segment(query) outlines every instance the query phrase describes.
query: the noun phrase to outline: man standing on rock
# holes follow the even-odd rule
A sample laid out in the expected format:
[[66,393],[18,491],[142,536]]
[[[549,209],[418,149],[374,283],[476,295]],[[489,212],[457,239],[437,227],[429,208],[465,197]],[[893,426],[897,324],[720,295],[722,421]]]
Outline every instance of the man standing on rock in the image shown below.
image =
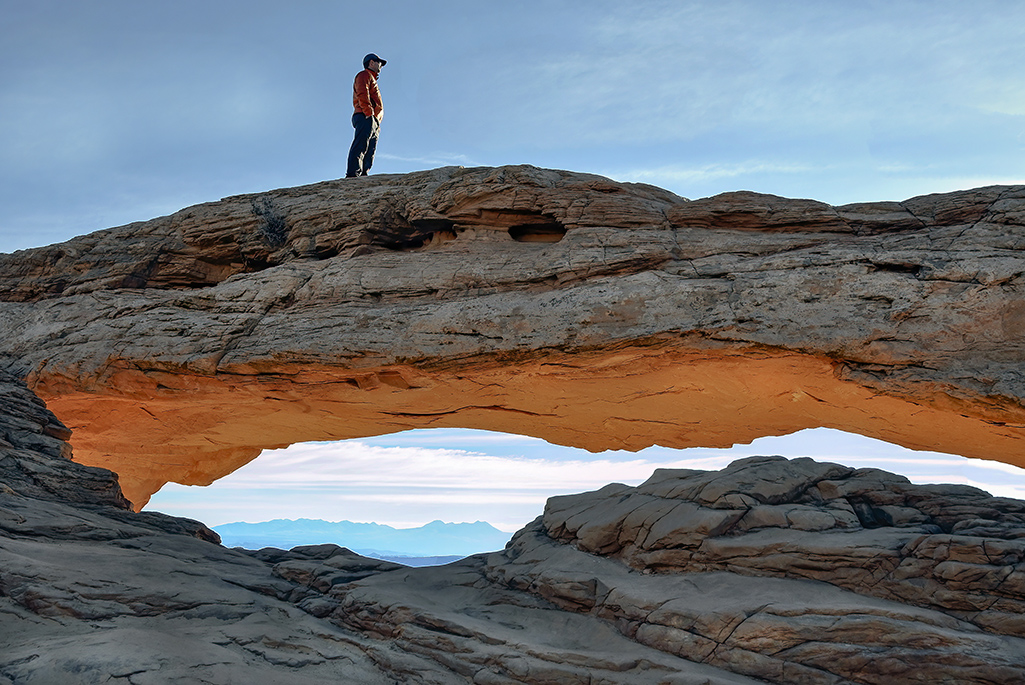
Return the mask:
[[372,165],[379,135],[380,123],[383,118],[383,105],[377,81],[381,69],[387,61],[372,53],[365,56],[363,61],[364,69],[356,75],[353,88],[353,99],[354,113],[352,117],[352,124],[355,130],[354,139],[349,151],[346,177],[366,176]]

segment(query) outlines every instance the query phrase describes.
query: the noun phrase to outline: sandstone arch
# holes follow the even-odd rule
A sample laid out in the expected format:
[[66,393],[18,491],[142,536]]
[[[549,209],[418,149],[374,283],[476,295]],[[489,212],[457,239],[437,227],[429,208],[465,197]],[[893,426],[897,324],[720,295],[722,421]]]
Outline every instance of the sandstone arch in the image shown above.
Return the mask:
[[772,350],[692,350],[654,346],[504,361],[485,360],[452,368],[423,370],[413,366],[392,366],[347,373],[336,369],[306,369],[290,374],[195,376],[173,374],[117,372],[106,378],[119,392],[63,392],[41,382],[37,389],[73,430],[76,461],[117,471],[126,495],[139,508],[167,481],[196,485],[208,484],[254,459],[263,450],[305,441],[345,439],[426,427],[478,428],[537,436],[556,443],[591,449],[640,449],[655,444],[678,448],[698,446],[718,447],[822,425],[921,449],[939,450],[1022,465],[1022,429],[970,415],[946,397],[902,399],[839,378],[832,360]]
[[916,447],[1025,465],[1025,279],[1025,187],[995,187],[889,203],[837,206],[739,192],[691,202],[659,189],[566,172],[509,166],[497,169],[449,169],[324,184],[227,199],[54,246],[0,257],[0,316],[9,368],[20,374],[72,430],[76,460],[113,469],[137,508],[167,480],[202,485],[230,472],[266,449],[306,440],[340,439],[427,426],[483,428],[528,434],[589,449],[718,446],[820,425]]

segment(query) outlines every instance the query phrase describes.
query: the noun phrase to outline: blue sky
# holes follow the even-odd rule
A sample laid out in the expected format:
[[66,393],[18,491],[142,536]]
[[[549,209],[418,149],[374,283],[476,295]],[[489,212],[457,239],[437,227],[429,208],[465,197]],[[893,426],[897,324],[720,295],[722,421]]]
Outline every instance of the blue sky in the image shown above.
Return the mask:
[[[341,177],[351,136],[351,83],[365,52],[376,52],[389,61],[380,79],[386,110],[374,173],[399,173],[445,165],[528,164],[604,174],[617,180],[650,182],[691,198],[744,189],[834,203],[904,199],[914,195],[994,184],[1025,184],[1025,2],[896,0],[844,2],[749,0],[614,2],[590,0],[501,3],[454,0],[361,3],[317,0],[179,0],[173,3],[112,0],[0,0],[0,252],[48,244],[91,231],[150,218],[225,196]],[[442,502],[432,515],[418,504],[392,513],[393,521],[470,520],[488,515],[446,517]],[[478,453],[480,442],[452,435],[443,448]],[[595,457],[555,457],[534,445],[515,453],[522,459],[545,453],[544,463]],[[363,441],[372,447],[416,450],[416,446]],[[321,517],[388,521],[356,513]],[[609,463],[631,461],[635,455],[613,455]]]
[[726,0],[621,3],[593,0],[502,3],[457,0],[352,2],[313,0],[179,0],[173,3],[114,0],[0,0],[0,251],[51,243],[97,229],[145,219],[232,194],[303,184],[341,176],[351,135],[351,81],[365,53],[375,51],[389,61],[380,80],[387,109],[375,172],[403,172],[449,164],[495,165],[519,163],[600,173],[621,180],[644,180],[692,199],[738,188],[840,203],[901,198],[986,184],[1025,182],[1025,3],[897,0],[849,2]]

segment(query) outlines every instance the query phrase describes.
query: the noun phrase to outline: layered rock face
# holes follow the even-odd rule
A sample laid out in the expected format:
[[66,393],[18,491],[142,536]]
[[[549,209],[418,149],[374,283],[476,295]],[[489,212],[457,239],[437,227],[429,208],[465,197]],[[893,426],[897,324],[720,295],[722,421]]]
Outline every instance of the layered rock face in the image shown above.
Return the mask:
[[[914,486],[898,475],[802,460],[753,456],[718,472],[660,470],[639,488],[613,484],[596,492],[551,499],[543,515],[513,538],[504,550],[433,568],[410,568],[364,558],[336,545],[250,551],[223,548],[202,524],[155,513],[127,511],[111,473],[80,466],[51,451],[67,447],[45,432],[58,424],[33,401],[3,406],[0,503],[0,683],[290,683],[637,683],[736,685],[744,683],[1025,683],[1025,502],[996,498],[966,486]],[[60,489],[44,485],[63,470]]]
[[691,202],[656,188],[528,166],[491,169],[448,168],[399,176],[368,177],[231,198],[45,248],[0,256],[0,324],[5,367],[28,384],[72,431],[76,461],[116,470],[127,498],[138,508],[166,481],[204,485],[241,466],[265,448],[435,426],[471,427],[523,433],[586,449],[721,446],[815,426],[834,427],[902,444],[1025,465],[1024,262],[1025,187],[994,187],[894,202],[842,206],[740,192]]
[[498,169],[454,169],[328,183],[221,201],[49,247],[0,257],[0,684],[5,683],[634,683],[1025,683],[1025,503],[958,486],[914,486],[895,474],[779,457],[751,457],[720,472],[658,471],[642,486],[611,485],[596,492],[557,498],[503,550],[437,568],[412,569],[360,557],[337,545],[254,551],[224,549],[203,523],[137,510],[163,482],[209,483],[271,446],[432,426],[462,426],[520,432],[586,448],[721,445],[812,426],[832,426],[907,444],[1023,464],[1024,187],[1003,187],[844,208],[741,192],[690,202],[659,190],[579,174],[515,167]]

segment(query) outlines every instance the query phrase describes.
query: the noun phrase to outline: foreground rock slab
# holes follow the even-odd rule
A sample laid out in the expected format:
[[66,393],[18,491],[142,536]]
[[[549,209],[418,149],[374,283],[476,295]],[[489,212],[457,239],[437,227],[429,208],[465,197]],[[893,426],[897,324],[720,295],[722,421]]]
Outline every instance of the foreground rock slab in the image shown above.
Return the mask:
[[[801,494],[747,508],[753,524],[761,507],[780,507],[788,516],[773,518],[771,541],[755,532],[693,526],[694,514],[663,505],[658,516],[644,490],[677,487],[680,474],[660,474],[628,495],[623,486],[552,501],[543,517],[516,535],[507,549],[441,567],[414,568],[363,558],[335,545],[249,552],[224,548],[189,533],[187,522],[163,521],[107,506],[69,505],[7,493],[0,496],[0,620],[0,683],[94,683],[110,677],[129,683],[308,683],[336,681],[372,683],[796,683],[1025,682],[1025,640],[1017,608],[1025,596],[1014,584],[995,581],[1021,574],[1025,503],[961,492],[952,497],[901,483],[904,494],[921,499],[920,521],[862,529],[851,518],[840,528],[808,529],[807,520],[841,510],[839,500],[817,501]],[[747,475],[789,479],[822,490],[847,484],[866,494],[865,484],[898,483],[900,478],[802,460],[755,458],[691,479],[735,484],[729,509],[707,508],[706,519],[721,511],[736,519],[737,499],[763,496]],[[921,561],[921,548],[944,549],[910,574],[892,559]],[[663,562],[646,566],[623,550],[661,550]],[[625,496],[616,514],[595,517],[614,491]],[[688,548],[721,555],[719,561],[686,561]],[[592,544],[612,540],[615,552],[597,553]],[[949,512],[939,519],[923,513],[932,506]],[[745,550],[722,560],[722,546]],[[1003,551],[999,558],[982,556],[979,549]],[[663,504],[692,500],[669,495]],[[943,532],[952,522],[961,534]]]
[[0,256],[0,364],[32,387],[71,430],[77,461],[116,470],[127,498],[139,509],[164,483],[209,484],[269,448],[424,427],[470,427],[528,434],[586,449],[721,446],[823,425],[913,447],[1025,465],[1025,186],[999,186],[906,200],[841,206],[741,192],[690,201],[657,188],[582,174],[522,167],[456,168],[324,183],[226,199],[44,248]]

